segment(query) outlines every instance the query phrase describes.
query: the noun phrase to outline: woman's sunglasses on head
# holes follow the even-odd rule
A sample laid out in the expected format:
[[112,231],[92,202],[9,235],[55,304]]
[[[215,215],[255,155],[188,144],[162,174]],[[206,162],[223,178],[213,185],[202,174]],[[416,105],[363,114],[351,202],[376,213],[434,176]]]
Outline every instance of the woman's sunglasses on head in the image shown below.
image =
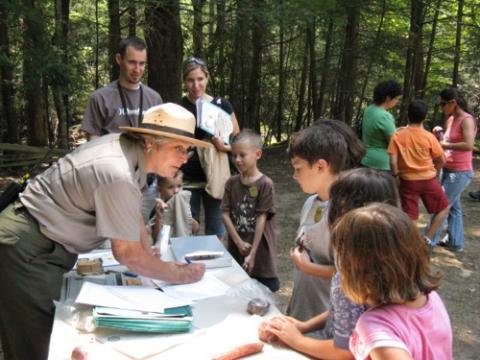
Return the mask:
[[195,57],[192,57],[188,59],[187,63],[194,63],[198,65],[205,66],[206,64],[206,63],[203,59]]

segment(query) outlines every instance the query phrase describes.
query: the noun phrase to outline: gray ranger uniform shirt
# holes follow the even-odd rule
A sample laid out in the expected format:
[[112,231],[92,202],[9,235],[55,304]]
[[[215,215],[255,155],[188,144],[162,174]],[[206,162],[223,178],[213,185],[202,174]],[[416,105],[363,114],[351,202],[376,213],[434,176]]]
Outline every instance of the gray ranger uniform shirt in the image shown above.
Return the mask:
[[133,140],[119,134],[110,134],[90,141],[64,157],[30,182],[26,189],[20,196],[20,200],[39,224],[40,230],[45,236],[61,244],[71,253],[84,253],[96,248],[107,238],[136,241],[140,241],[141,191],[146,182],[145,161],[142,147]]

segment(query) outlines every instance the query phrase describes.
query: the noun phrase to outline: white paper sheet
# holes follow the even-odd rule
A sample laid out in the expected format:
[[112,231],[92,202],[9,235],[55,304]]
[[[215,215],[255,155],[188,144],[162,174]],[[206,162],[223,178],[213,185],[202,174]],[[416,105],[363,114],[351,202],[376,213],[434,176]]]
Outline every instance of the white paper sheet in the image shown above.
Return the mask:
[[161,229],[161,230],[157,236],[155,243],[155,246],[159,248],[160,252],[160,258],[164,261],[168,261],[167,256],[169,245],[170,234],[171,230],[171,226],[169,225],[163,225]]
[[175,347],[176,346],[181,345],[195,338],[204,334],[205,330],[197,330],[191,333],[170,335],[166,334],[140,334],[121,332],[115,332],[109,331],[107,332],[97,331],[96,336],[97,340],[104,344],[106,344],[115,350],[133,359],[139,360],[146,359]]
[[[180,345],[165,352],[157,359],[166,360],[171,360],[186,359],[194,352],[194,360],[209,360],[233,348],[243,344],[259,342],[258,335],[258,328],[261,322],[265,319],[256,315],[251,316],[247,314],[242,314],[234,313],[226,316],[224,320],[216,325],[206,329],[206,333],[200,337],[191,339],[188,343]],[[265,344],[262,352],[251,357],[256,358],[282,360],[307,360],[308,358],[285,347]]]
[[211,274],[205,273],[204,277],[200,281],[191,284],[175,285],[164,286],[162,289],[164,293],[174,298],[181,299],[187,301],[195,301],[207,298],[224,295],[231,288]]
[[150,288],[135,286],[108,286],[100,285],[88,282],[85,282],[76,300],[77,303],[126,309],[155,312],[162,312],[167,308],[177,307],[181,306],[190,305],[190,301],[175,299],[165,294],[158,290]]

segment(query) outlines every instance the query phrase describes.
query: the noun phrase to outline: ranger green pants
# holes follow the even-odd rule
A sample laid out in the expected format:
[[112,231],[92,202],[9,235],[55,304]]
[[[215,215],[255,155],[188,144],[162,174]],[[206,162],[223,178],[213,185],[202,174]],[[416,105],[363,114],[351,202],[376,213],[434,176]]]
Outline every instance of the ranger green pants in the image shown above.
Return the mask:
[[38,223],[26,210],[18,200],[6,208],[0,215],[0,331],[4,353],[6,360],[15,359],[47,359],[54,314],[54,305],[53,300],[59,298],[62,284],[63,274],[73,267],[77,256],[67,252],[63,246],[47,238],[40,233]]

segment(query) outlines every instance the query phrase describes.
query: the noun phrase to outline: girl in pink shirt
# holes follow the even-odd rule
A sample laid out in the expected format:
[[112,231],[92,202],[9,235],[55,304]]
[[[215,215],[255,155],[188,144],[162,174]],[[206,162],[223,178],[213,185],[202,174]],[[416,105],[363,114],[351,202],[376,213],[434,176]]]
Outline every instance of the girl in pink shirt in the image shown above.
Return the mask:
[[358,360],[368,359],[377,360],[388,359],[443,360],[452,359],[452,331],[448,314],[438,294],[434,291],[439,285],[440,276],[431,269],[428,250],[416,226],[403,211],[391,205],[376,203],[349,212],[338,221],[332,232],[332,243],[337,255],[337,264],[345,294],[355,303],[371,305],[370,309],[361,316],[350,339],[350,350]]

